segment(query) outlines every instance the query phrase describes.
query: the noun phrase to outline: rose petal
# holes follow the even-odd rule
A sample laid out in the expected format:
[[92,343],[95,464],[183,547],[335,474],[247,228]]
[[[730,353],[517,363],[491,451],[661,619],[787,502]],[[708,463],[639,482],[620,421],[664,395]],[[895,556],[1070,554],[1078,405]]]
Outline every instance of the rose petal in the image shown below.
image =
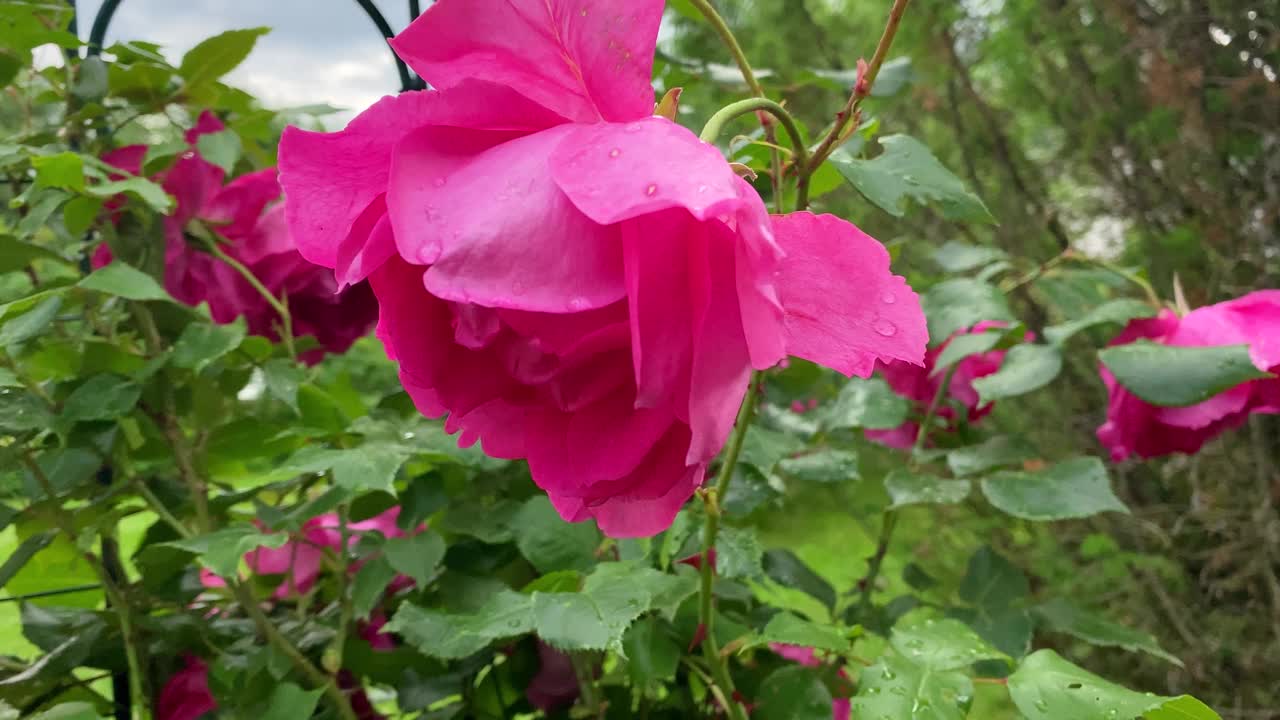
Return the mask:
[[631,340],[631,350],[636,386],[635,406],[645,408],[663,407],[669,404],[682,405],[675,399],[688,396],[693,334],[689,290],[688,245],[705,242],[696,238],[705,229],[684,210],[672,209],[622,223],[621,230],[625,261]]
[[[255,228],[268,205],[281,197],[281,190],[274,167],[241,176],[217,191],[201,211],[201,218],[214,225],[214,230],[224,237],[235,240],[246,236]],[[241,248],[243,262],[253,262],[266,254],[294,250],[282,213],[279,217],[279,233],[270,238],[274,243],[268,246],[256,245],[252,252],[244,254],[245,248]]]
[[[369,204],[386,191],[392,148],[410,131],[428,125],[530,132],[553,125],[559,118],[510,89],[485,82],[467,82],[448,92],[412,92],[384,98],[356,117],[344,130],[336,133],[314,133],[293,127],[285,128],[280,147],[280,180],[288,197],[288,220],[300,251],[313,263],[335,268],[339,246],[349,235],[353,225]],[[347,283],[360,278],[341,271]]]
[[774,232],[786,254],[776,281],[786,315],[788,353],[833,368],[847,375],[870,376],[877,359],[894,359],[922,365],[927,341],[927,328],[918,298],[903,278],[890,274],[890,256],[883,246],[850,223],[831,215],[816,216],[807,212],[774,217]]
[[664,3],[660,0],[440,0],[391,42],[398,55],[434,87],[451,88],[468,79],[488,80],[517,89],[524,95],[574,122],[626,121],[652,114],[655,103],[651,80],[653,56]]
[[485,144],[487,138],[475,133],[444,132],[428,127],[408,135],[394,153],[387,203],[400,255],[414,262],[431,265],[425,278],[428,289],[438,297],[494,307],[564,313],[603,307],[621,299],[625,292],[620,242],[615,228],[602,227],[581,214],[546,176],[546,158],[571,130],[567,125],[501,143],[476,155],[456,154],[460,143],[469,143],[468,151]]
[[705,235],[701,244],[690,248],[690,271],[695,339],[689,398],[689,420],[692,436],[686,459],[687,464],[707,463],[718,453],[729,435],[749,382],[751,363],[739,308],[739,301],[735,285],[733,234],[721,224]]

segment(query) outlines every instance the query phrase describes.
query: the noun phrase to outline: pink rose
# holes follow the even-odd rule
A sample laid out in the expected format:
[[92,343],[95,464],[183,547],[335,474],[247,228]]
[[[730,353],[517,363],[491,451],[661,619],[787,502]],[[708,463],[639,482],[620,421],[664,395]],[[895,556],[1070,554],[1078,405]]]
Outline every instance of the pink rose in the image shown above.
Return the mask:
[[[786,659],[806,667],[819,667],[824,663],[818,657],[814,648],[805,646],[776,643],[770,643],[769,648],[775,653]],[[846,697],[834,697],[832,704],[832,714],[833,720],[850,720],[851,714],[851,700]],[[837,672],[838,677],[847,682],[849,678],[847,672],[841,667]]]
[[[261,575],[279,575],[285,578],[272,595],[277,599],[285,599],[302,595],[310,591],[322,573],[326,551],[337,552],[342,547],[340,521],[336,513],[328,513],[310,519],[303,524],[300,532],[279,548],[260,547],[245,554],[244,560],[253,573]],[[397,505],[369,520],[348,524],[348,546],[353,547],[363,533],[377,531],[387,538],[397,538],[405,535],[396,524],[400,509]],[[224,587],[225,581],[207,570],[201,572],[201,580],[205,587]],[[413,584],[409,578],[396,578],[389,587],[390,593]],[[348,568],[353,573],[359,569],[359,562]]]
[[[179,157],[171,168],[155,179],[177,200],[174,212],[164,220],[166,242],[165,287],[177,300],[194,306],[207,301],[214,321],[225,324],[243,316],[251,333],[271,338],[278,337],[279,314],[242,276],[185,237],[185,227],[198,219],[228,242],[223,251],[247,266],[273,294],[287,296],[296,336],[314,336],[321,347],[303,355],[303,361],[316,362],[326,352],[342,352],[371,329],[376,319],[376,303],[367,283],[340,292],[333,276],[301,258],[288,232],[276,169],[271,168],[247,174],[223,186],[225,171],[202,158],[193,146],[201,135],[223,131],[224,125],[213,115],[206,111],[185,137],[193,148]],[[139,145],[121,148],[105,155],[103,160],[132,174],[140,174],[147,147]],[[93,256],[95,267],[111,262],[111,252],[104,243]]]
[[161,690],[156,701],[156,720],[195,720],[217,709],[217,704],[208,686],[208,666],[201,658],[187,655],[184,659],[184,667],[171,675]]
[[[1097,431],[1098,440],[1110,450],[1112,459],[1118,462],[1134,454],[1147,458],[1178,452],[1195,453],[1207,442],[1227,430],[1240,427],[1251,413],[1280,413],[1280,378],[1249,381],[1220,393],[1201,403],[1186,407],[1159,407],[1148,404],[1125,389],[1104,365],[1099,370],[1109,394],[1107,421]],[[1196,309],[1181,318],[1167,309],[1155,318],[1133,320],[1109,345],[1123,345],[1142,339],[1173,346],[1206,346],[1248,344],[1253,364],[1260,370],[1275,373],[1280,370],[1280,290],[1255,291],[1238,299]]]
[[[923,366],[895,360],[881,363],[879,369],[893,391],[912,402],[914,410],[921,415],[925,414],[946,378],[947,370],[937,371],[935,367],[938,358],[954,338],[962,334],[981,333],[991,329],[1007,327],[1006,322],[982,321],[970,329],[958,331],[938,346],[928,350]],[[991,403],[981,404],[977,390],[973,386],[973,381],[999,371],[1006,351],[996,350],[968,356],[956,364],[944,398],[934,414],[949,421],[948,426],[953,429],[959,423],[954,406],[956,402],[966,408],[964,422],[975,423],[990,413],[993,407]],[[899,427],[887,430],[869,430],[865,433],[868,438],[883,445],[906,450],[914,446],[920,429],[917,421],[906,421]],[[1035,336],[1028,334],[1025,338],[1030,342]]]
[[653,112],[652,60],[662,0],[440,0],[392,42],[398,53],[436,89],[384,98],[336,134],[286,130],[280,153],[290,227],[305,258],[334,270],[343,285],[370,278],[381,310],[378,333],[421,413],[448,417],[446,428],[498,458],[527,458],[533,477],[567,521],[593,519],[611,537],[646,536],[663,530],[697,487],[730,433],[752,369],[772,368],[789,353],[853,374],[868,375],[878,358],[921,362],[927,333],[916,294],[889,270],[889,256],[880,244],[840,218],[800,213],[771,219],[759,197],[713,146]]
[[539,669],[526,689],[526,696],[531,705],[547,713],[571,704],[578,698],[580,691],[577,677],[570,656],[538,640]]

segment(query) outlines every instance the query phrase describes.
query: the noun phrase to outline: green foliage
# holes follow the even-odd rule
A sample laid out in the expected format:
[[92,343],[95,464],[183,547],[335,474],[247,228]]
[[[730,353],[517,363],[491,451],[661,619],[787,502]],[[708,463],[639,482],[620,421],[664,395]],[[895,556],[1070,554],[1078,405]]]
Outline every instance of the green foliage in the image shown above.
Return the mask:
[[1102,512],[1128,512],[1127,508],[1112,492],[1106,467],[1097,458],[1078,458],[1062,462],[1037,472],[1000,472],[984,478],[981,483],[982,490],[992,505],[1013,516],[1031,520],[1056,520],[1087,517]]

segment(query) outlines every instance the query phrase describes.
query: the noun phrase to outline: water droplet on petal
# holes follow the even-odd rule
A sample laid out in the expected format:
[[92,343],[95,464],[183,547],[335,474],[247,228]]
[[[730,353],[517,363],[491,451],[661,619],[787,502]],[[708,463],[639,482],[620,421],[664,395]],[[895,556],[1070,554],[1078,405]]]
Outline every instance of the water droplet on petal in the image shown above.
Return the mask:
[[642,131],[642,127],[640,123],[637,122],[626,125],[625,132],[632,133],[637,133]]
[[527,290],[526,284],[521,280],[515,280],[512,286],[512,292],[517,296],[524,295]]
[[897,298],[893,293],[886,291],[881,296],[881,301],[885,304],[891,305],[896,303]]
[[616,158],[620,156],[621,152],[620,148],[613,148],[609,153],[609,158]]
[[568,309],[573,312],[577,312],[582,310],[588,305],[586,298],[582,297],[572,297],[568,304]]
[[445,178],[441,177],[434,179],[433,183],[435,187],[442,187],[446,184],[447,180]]
[[873,325],[874,330],[881,335],[887,337],[892,337],[898,333],[898,327],[891,322],[882,318],[875,321]]
[[697,189],[698,194],[699,193],[705,193],[708,189],[709,188],[705,185],[700,185]]
[[646,195],[650,196],[654,196],[658,190],[658,186],[655,184],[649,184],[646,189]]

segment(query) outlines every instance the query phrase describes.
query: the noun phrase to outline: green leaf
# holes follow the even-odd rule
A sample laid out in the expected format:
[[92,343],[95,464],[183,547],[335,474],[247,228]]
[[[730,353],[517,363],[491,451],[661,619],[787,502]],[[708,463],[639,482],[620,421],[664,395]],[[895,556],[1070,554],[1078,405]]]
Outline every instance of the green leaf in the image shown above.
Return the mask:
[[29,536],[8,556],[0,567],[0,590],[4,587],[34,556],[49,545],[56,536],[56,531],[46,531]]
[[245,554],[260,547],[279,548],[285,545],[289,537],[283,533],[263,533],[251,525],[243,524],[230,526],[204,535],[167,542],[163,544],[196,554],[201,564],[217,575],[223,577],[234,577],[237,571],[242,558]]
[[331,457],[330,465],[336,486],[355,492],[378,490],[394,495],[395,491],[394,481],[401,467],[410,454],[402,448],[381,443],[374,443],[347,450],[336,450]]
[[388,632],[398,633],[411,645],[427,656],[447,660],[465,658],[483,649],[496,640],[530,633],[534,627],[534,596],[503,590],[490,596],[489,600],[473,613],[448,613],[438,610],[421,608],[407,602],[403,603],[386,627]]
[[1065,717],[1074,720],[1111,720],[1142,717],[1152,720],[1220,720],[1219,715],[1189,696],[1171,698],[1136,692],[1105,680],[1063,659],[1053,651],[1048,649],[1038,651],[1027,657],[1008,679],[1009,693],[1021,713],[1029,720],[1058,720]]
[[1156,406],[1180,407],[1198,404],[1221,392],[1251,380],[1275,377],[1254,367],[1247,345],[1192,347],[1168,346],[1143,340],[1105,349],[1099,353],[1100,360],[1114,375],[1119,383],[1139,398]]
[[840,483],[860,479],[857,453],[844,450],[821,449],[815,452],[782,460],[777,469],[786,476],[805,482]]
[[1037,607],[1034,612],[1048,630],[1069,634],[1092,645],[1121,648],[1130,651],[1144,652],[1182,667],[1183,663],[1176,657],[1163,650],[1154,636],[1110,621],[1103,617],[1085,610],[1064,599],[1054,599]]
[[716,545],[716,570],[720,576],[727,579],[746,578],[759,578],[763,575],[762,564],[763,550],[754,530],[750,528],[722,527]]
[[1008,352],[997,372],[974,380],[972,385],[979,393],[981,403],[985,404],[999,399],[1017,396],[1042,388],[1058,376],[1063,366],[1063,359],[1060,351],[1056,346],[1039,344],[1022,344],[1014,347]]
[[19,512],[4,504],[0,504],[0,532],[3,532],[19,514]]
[[906,420],[910,407],[909,402],[895,393],[882,378],[877,377],[872,379],[853,378],[842,387],[835,400],[824,409],[821,416],[823,428],[830,430],[850,428],[861,428],[881,430],[896,428]]
[[262,366],[264,381],[267,391],[295,411],[299,411],[297,396],[299,387],[305,378],[305,371],[294,362],[288,359],[278,358],[269,361]]
[[974,693],[972,682],[966,675],[955,671],[935,671],[916,665],[904,658],[887,654],[874,665],[863,670],[859,678],[858,693],[852,701],[852,717],[878,720],[885,719],[896,720],[909,718],[913,720],[963,720],[967,717]]
[[913,138],[903,135],[888,135],[878,139],[885,152],[871,160],[852,159],[831,161],[845,178],[868,200],[895,217],[904,217],[908,198],[922,204],[935,204],[943,216],[950,220],[994,223],[994,219],[982,201],[965,187],[963,182],[943,166],[925,146]]
[[931,375],[939,375],[948,368],[966,358],[993,350],[1001,343],[1004,333],[999,331],[988,331],[979,333],[968,333],[954,336],[935,360]]
[[117,261],[95,271],[80,281],[79,287],[137,301],[168,300],[172,299],[153,277],[124,263]]
[[967,480],[953,480],[916,472],[906,468],[898,468],[884,478],[884,485],[890,496],[892,509],[915,504],[955,504],[965,501],[971,490],[971,483]]
[[74,390],[64,402],[61,420],[69,425],[76,422],[99,420],[115,420],[130,413],[140,398],[142,390],[141,386],[129,379],[109,374],[94,375]]
[[762,475],[768,475],[779,461],[802,447],[801,441],[786,434],[754,425],[748,429],[739,460],[758,469]]
[[145,178],[139,177],[131,177],[120,180],[92,184],[86,187],[84,192],[94,197],[105,199],[109,199],[121,194],[130,194],[143,202],[154,212],[167,215],[173,210],[174,201],[161,186]]
[[227,31],[202,41],[185,54],[178,69],[178,74],[185,79],[188,87],[197,87],[218,80],[241,64],[250,54],[259,38],[268,32],[269,28],[262,27]]
[[36,184],[40,187],[49,187],[77,191],[84,189],[85,185],[84,167],[82,158],[75,152],[63,152],[58,154],[43,156],[32,156],[31,161],[32,166],[36,171]]
[[444,541],[437,533],[427,530],[412,536],[389,539],[383,546],[383,551],[390,565],[396,572],[413,578],[420,588],[425,588],[439,566],[444,557],[446,549]]
[[1026,461],[1037,458],[1039,454],[1036,448],[1020,437],[1002,435],[991,438],[980,444],[957,449],[947,453],[947,464],[954,475],[961,477],[982,473],[997,467],[1022,465]]
[[352,608],[356,617],[361,619],[368,618],[381,599],[385,591],[397,574],[386,555],[371,559],[361,566],[354,579],[351,591]]
[[309,720],[313,715],[324,690],[320,689],[305,691],[293,683],[283,682],[275,685],[267,701],[265,710],[258,716],[260,720]]
[[675,678],[682,652],[680,647],[656,617],[646,617],[636,622],[628,629],[623,638],[622,645],[627,658],[627,670],[633,685],[642,689],[647,689],[661,683]]
[[527,594],[535,592],[550,593],[564,592],[568,593],[580,591],[584,577],[582,573],[570,570],[562,570],[538,577],[523,587],[520,591]]
[[71,199],[63,207],[62,213],[64,225],[68,233],[74,236],[84,235],[92,225],[104,205],[104,200],[97,198],[80,196]]
[[592,522],[569,523],[562,519],[545,495],[539,494],[526,502],[515,515],[513,525],[516,535],[516,543],[521,553],[542,574],[562,570],[575,570],[586,573],[596,564],[595,551],[600,543],[600,536]]
[[210,163],[221,168],[229,175],[233,172],[234,168],[240,157],[243,147],[239,135],[233,130],[228,129],[219,132],[203,134],[199,137],[196,144],[199,154]]
[[805,620],[789,612],[780,612],[772,617],[763,629],[755,637],[748,647],[777,643],[815,648],[839,654],[845,654],[851,650],[852,642],[848,634],[837,628],[829,625],[822,625]]
[[6,368],[0,367],[0,388],[17,387],[21,387],[22,383],[13,372],[13,371]]
[[836,605],[836,594],[834,588],[824,579],[812,570],[791,551],[784,549],[776,549],[764,552],[763,563],[765,574],[771,579],[785,587],[799,590],[819,600],[830,609]]
[[552,646],[565,651],[586,650],[604,650],[609,644],[612,637],[599,606],[587,594],[573,593],[533,593],[536,631],[542,640]]
[[36,260],[48,260],[64,265],[70,264],[66,259],[49,249],[20,241],[10,236],[0,234],[0,274],[24,269],[32,264]]
[[945,271],[954,273],[968,271],[1007,257],[1007,253],[997,248],[975,245],[953,240],[947,242],[933,252],[932,257]]
[[1016,321],[1004,295],[998,288],[988,283],[968,278],[956,278],[939,284],[930,289],[923,297],[922,306],[928,321],[928,330],[931,344],[937,345],[959,330],[970,328],[982,321],[998,321],[1011,322]]
[[62,297],[55,295],[42,301],[32,309],[23,314],[13,317],[0,316],[4,323],[0,327],[0,348],[5,348],[28,340],[40,334],[56,316],[62,305]]
[[1113,494],[1105,465],[1098,458],[1084,457],[1062,462],[1035,473],[1023,472],[1001,472],[983,479],[981,484],[983,492],[992,505],[1008,514],[1025,519],[1044,521],[1087,517],[1103,512],[1129,513],[1127,507]]
[[752,717],[762,720],[830,720],[832,716],[832,696],[817,674],[811,669],[796,665],[789,665],[777,669],[765,678],[758,691]]
[[1091,327],[1106,324],[1125,324],[1136,318],[1149,318],[1155,316],[1157,312],[1149,303],[1129,298],[1122,298],[1105,303],[1095,308],[1084,316],[1076,320],[1045,328],[1044,334],[1049,342],[1060,345],[1076,334]]
[[965,624],[953,619],[929,619],[922,622],[894,626],[890,643],[898,653],[920,667],[934,671],[963,669],[981,660],[1009,660],[1008,656],[989,645]]
[[1144,716],[1144,720],[1221,720],[1221,716],[1199,700],[1190,696],[1184,695],[1169,699],[1159,707],[1148,711]]
[[0,433],[18,433],[48,429],[53,423],[53,417],[45,403],[34,395],[23,390],[0,388]]
[[966,623],[981,637],[997,649],[1011,657],[1020,658],[1028,653],[1034,630],[1034,623],[1030,613],[1024,607],[1004,607],[954,608],[950,611],[950,615]]
[[1030,594],[1029,582],[1022,571],[988,546],[984,546],[975,552],[969,561],[966,573],[959,588],[959,594],[962,599],[974,606],[986,608],[1005,608]]
[[228,324],[217,324],[201,322],[195,322],[188,324],[174,345],[170,358],[170,363],[176,367],[190,369],[198,373],[220,358],[239,347],[247,335],[247,328],[243,318],[238,318],[235,322]]

